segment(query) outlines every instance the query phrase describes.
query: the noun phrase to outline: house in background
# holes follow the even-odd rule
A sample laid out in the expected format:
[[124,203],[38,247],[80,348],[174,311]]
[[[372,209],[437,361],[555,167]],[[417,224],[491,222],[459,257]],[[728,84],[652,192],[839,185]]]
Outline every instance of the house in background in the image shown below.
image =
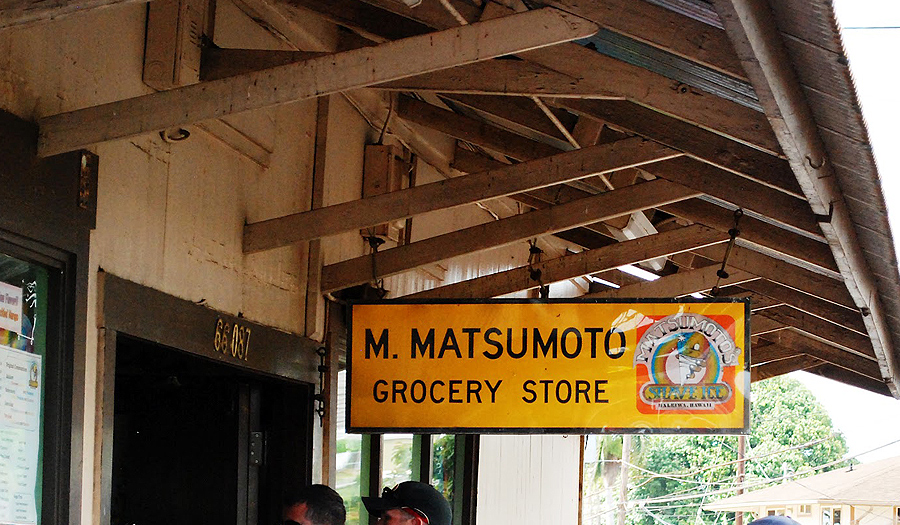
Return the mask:
[[704,505],[705,510],[752,512],[755,516],[776,515],[787,515],[803,525],[895,525],[900,523],[900,456],[871,463],[851,466],[801,479],[796,479],[768,488],[752,491]]

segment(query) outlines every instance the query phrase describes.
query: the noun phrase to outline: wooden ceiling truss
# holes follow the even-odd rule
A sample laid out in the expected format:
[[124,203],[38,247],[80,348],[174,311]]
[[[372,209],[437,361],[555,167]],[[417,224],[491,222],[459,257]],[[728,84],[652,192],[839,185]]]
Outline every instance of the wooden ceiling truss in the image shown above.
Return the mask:
[[[40,153],[47,155],[248,110],[340,92],[375,124],[382,125],[448,179],[438,182],[245,226],[244,252],[252,253],[431,212],[496,199],[513,199],[526,212],[325,266],[321,275],[321,293],[331,293],[381,277],[406,272],[453,257],[551,235],[581,246],[582,251],[414,294],[418,298],[471,298],[500,296],[537,287],[529,271],[540,268],[543,284],[591,276],[622,283],[620,288],[591,289],[583,297],[675,297],[719,290],[720,295],[752,298],[752,380],[804,370],[886,395],[900,395],[896,356],[872,275],[863,258],[827,156],[766,0],[715,0],[707,21],[693,19],[642,0],[547,0],[548,7],[449,0],[450,10],[436,0],[411,8],[396,0],[254,0],[254,14],[298,50],[292,51],[204,49],[200,83],[40,119]],[[344,36],[334,49],[316,49],[276,27],[297,8],[337,25]],[[20,0],[0,13],[0,27],[62,16],[75,4],[25,12],[28,2]],[[622,277],[616,268],[666,258],[654,282]],[[454,156],[444,159],[417,130],[424,128],[458,140]],[[738,240],[727,262],[727,279],[717,276],[739,208]],[[627,240],[620,233],[635,218],[651,224],[648,236]],[[635,52],[631,58],[616,55],[622,47]]]

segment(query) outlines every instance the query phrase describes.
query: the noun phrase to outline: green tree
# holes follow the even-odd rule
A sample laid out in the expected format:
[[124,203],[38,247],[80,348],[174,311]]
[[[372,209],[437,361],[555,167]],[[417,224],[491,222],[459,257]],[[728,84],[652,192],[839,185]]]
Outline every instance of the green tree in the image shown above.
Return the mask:
[[[843,436],[835,430],[827,413],[810,392],[796,380],[782,376],[752,384],[751,433],[747,440],[747,459],[746,468],[747,483],[780,477],[785,472],[806,475],[807,468],[824,465],[840,459],[848,452]],[[736,477],[737,436],[721,436],[677,435],[644,437],[642,443],[643,468],[663,476],[653,477],[645,471],[632,472],[632,500],[642,500],[677,495],[710,492],[731,487]],[[682,525],[730,523],[734,516],[700,510],[700,504],[735,494],[727,492],[702,498],[647,504],[631,513],[631,522],[643,525]]]

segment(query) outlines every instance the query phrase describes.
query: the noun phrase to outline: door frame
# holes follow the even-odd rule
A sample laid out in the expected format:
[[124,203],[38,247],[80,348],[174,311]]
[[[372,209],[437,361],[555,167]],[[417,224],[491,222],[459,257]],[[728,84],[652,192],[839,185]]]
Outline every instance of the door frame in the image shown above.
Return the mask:
[[[317,352],[322,345],[314,340],[259,324],[188,301],[101,271],[98,275],[98,309],[97,432],[95,446],[101,459],[96,465],[95,501],[99,501],[99,525],[109,525],[111,517],[112,470],[115,394],[116,347],[119,333],[270,377],[287,379],[315,385],[319,383],[319,356]],[[242,356],[240,351],[230,352],[232,341],[237,342],[239,336],[230,337],[233,328],[249,341],[249,351]],[[228,348],[218,344],[224,334],[228,334]],[[309,428],[309,442],[313,443],[313,429]],[[308,465],[312,465],[313,454],[311,449]]]

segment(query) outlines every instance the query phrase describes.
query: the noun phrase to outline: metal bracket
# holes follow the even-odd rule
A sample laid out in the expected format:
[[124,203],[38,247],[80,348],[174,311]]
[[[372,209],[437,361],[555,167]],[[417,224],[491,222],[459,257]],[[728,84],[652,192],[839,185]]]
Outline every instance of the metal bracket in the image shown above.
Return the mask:
[[256,431],[254,432],[250,432],[249,447],[249,464],[252,466],[263,466],[264,432]]

